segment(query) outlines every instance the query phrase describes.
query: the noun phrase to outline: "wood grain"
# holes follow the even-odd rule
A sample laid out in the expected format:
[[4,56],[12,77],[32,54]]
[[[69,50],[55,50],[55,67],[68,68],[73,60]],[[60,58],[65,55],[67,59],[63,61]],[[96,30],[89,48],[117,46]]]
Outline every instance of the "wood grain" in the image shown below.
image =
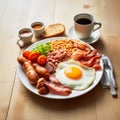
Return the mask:
[[[74,120],[72,119],[79,120],[120,120],[120,113],[119,115],[120,107],[119,97],[120,93],[120,85],[119,81],[120,77],[119,73],[120,69],[120,34],[120,7],[119,9],[120,4],[120,0],[82,0],[0,0],[0,57],[1,55],[0,62],[1,69],[0,76],[0,120],[34,120],[32,119],[39,120]],[[73,17],[77,14],[84,12],[89,13],[94,15],[96,21],[102,22],[102,27],[100,30],[101,36],[98,42],[91,45],[98,50],[102,54],[108,55],[113,64],[115,77],[117,84],[117,92],[118,96],[115,98],[112,97],[109,89],[103,89],[99,83],[93,90],[86,94],[82,96],[76,98],[65,100],[55,100],[43,98],[36,95],[27,90],[20,81],[16,73],[17,62],[16,59],[20,52],[20,48],[16,45],[16,41],[20,38],[18,38],[18,31],[22,28],[27,27],[31,28],[31,23],[35,21],[40,21],[44,22],[46,26],[50,24],[59,22],[64,24],[66,28],[66,34],[69,30],[69,29],[73,24]],[[39,39],[33,38],[33,41],[35,42]]]

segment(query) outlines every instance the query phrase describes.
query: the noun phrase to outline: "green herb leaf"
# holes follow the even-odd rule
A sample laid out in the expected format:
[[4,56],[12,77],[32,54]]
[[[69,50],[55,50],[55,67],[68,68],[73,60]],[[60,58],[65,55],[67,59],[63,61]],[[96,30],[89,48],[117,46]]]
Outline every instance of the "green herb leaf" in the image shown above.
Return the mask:
[[42,55],[47,55],[47,54],[51,49],[52,51],[52,48],[50,42],[46,42],[45,44],[40,44],[36,45],[36,47],[31,50],[37,52],[38,52]]

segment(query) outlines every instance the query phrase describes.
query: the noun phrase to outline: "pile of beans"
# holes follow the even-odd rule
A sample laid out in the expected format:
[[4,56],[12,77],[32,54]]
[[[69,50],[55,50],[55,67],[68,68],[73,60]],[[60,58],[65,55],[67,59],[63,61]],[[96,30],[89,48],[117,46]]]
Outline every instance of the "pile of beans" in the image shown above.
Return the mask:
[[64,39],[62,40],[57,40],[51,41],[51,44],[52,50],[49,54],[48,52],[48,56],[46,57],[48,57],[48,61],[53,62],[56,67],[58,63],[69,59],[70,58],[73,51],[74,46],[74,42],[68,39]]
[[55,50],[49,53],[48,54],[47,59],[48,57],[48,61],[54,63],[55,66],[57,66],[59,62],[65,61],[66,60],[70,58],[70,57],[67,53],[67,52],[61,49],[57,50]]

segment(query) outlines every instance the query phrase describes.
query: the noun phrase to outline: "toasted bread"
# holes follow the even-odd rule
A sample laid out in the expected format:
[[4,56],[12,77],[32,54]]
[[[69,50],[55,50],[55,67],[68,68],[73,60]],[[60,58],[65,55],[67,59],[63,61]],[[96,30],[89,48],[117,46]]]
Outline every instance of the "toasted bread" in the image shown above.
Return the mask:
[[46,38],[58,36],[62,36],[65,32],[65,26],[64,25],[60,23],[55,23],[57,24],[52,24],[46,27],[43,35],[43,38]]

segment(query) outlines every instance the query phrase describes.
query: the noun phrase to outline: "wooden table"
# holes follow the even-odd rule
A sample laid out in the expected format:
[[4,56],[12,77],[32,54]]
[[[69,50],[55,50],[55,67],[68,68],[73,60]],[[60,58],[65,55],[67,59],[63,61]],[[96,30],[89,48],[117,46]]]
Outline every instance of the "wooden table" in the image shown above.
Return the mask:
[[[120,120],[120,102],[119,98],[120,92],[119,87],[120,89],[120,77],[119,73],[120,69],[120,12],[120,0],[0,0],[0,61],[1,70],[0,75],[0,120],[61,120]],[[19,29],[26,27],[30,27],[31,23],[35,21],[43,21],[47,25],[59,22],[64,24],[66,28],[66,34],[70,28],[73,24],[73,18],[77,13],[81,13],[83,12],[90,13],[94,15],[96,21],[100,21],[102,24],[102,28],[100,29],[101,35],[99,41],[91,45],[94,47],[102,54],[108,55],[113,64],[115,76],[117,84],[117,91],[118,97],[114,98],[111,95],[109,89],[103,89],[100,83],[91,91],[83,96],[77,97],[73,99],[61,100],[48,99],[35,95],[25,88],[18,78],[16,74],[16,69],[18,64],[16,59],[20,52],[20,48],[16,45],[16,41],[20,38],[18,38],[18,34]]]

